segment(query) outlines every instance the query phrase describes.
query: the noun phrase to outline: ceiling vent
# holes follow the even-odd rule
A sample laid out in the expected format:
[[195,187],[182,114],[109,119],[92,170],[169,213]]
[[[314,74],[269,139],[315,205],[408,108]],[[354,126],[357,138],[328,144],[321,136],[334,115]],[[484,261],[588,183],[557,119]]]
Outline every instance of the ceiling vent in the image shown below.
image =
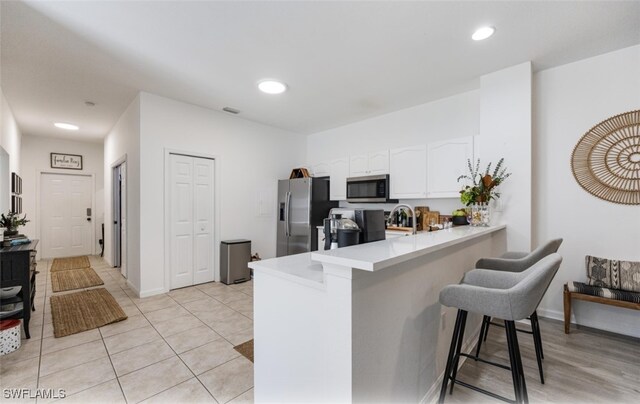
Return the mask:
[[233,114],[239,114],[240,112],[239,110],[229,107],[225,107],[221,109],[224,111]]

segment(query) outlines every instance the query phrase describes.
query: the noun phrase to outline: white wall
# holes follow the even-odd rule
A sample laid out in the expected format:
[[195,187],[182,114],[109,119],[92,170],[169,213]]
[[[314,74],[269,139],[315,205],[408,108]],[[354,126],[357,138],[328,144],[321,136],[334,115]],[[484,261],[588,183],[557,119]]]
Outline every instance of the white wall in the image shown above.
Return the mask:
[[505,158],[505,165],[512,174],[500,187],[501,198],[495,206],[492,223],[504,223],[508,225],[507,232],[508,251],[529,251],[531,247],[531,150],[532,124],[532,81],[531,62],[521,64],[480,77],[480,133],[479,150],[482,163],[481,170],[490,162],[497,164],[500,158]]
[[[620,113],[640,109],[640,45],[624,49],[537,73],[534,78],[535,141],[534,146],[534,245],[559,236],[565,239],[560,251],[564,259],[562,266],[541,305],[539,314],[562,319],[562,285],[570,280],[585,281],[584,255],[588,255],[640,261],[640,207],[615,204],[596,198],[582,189],[573,178],[570,163],[572,149],[585,132],[601,121]],[[575,318],[579,324],[640,337],[640,324],[637,311],[584,302],[574,302]]]
[[[140,96],[141,125],[140,196],[140,214],[141,292],[143,296],[162,292],[169,287],[165,279],[164,245],[165,240],[164,211],[165,150],[170,149],[185,152],[215,156],[217,210],[221,213],[216,224],[220,239],[244,238],[252,240],[252,252],[259,252],[262,257],[275,257],[277,179],[288,178],[292,168],[304,161],[306,141],[304,136],[249,121],[220,112],[176,101],[143,92]],[[269,216],[258,216],[258,195],[267,195],[267,203],[272,204]],[[216,267],[219,262],[219,246],[216,244]]]
[[[126,261],[128,276],[128,282],[136,291],[140,291],[140,209],[140,97],[138,96],[127,108],[114,127],[104,139],[104,198],[105,224],[109,224],[113,224],[112,207],[112,166],[126,156],[127,166],[127,198],[126,202],[128,219],[127,228],[127,242],[126,246],[127,256],[122,258]],[[109,263],[113,263],[112,259],[113,227],[109,225],[105,225],[105,258]]]
[[[95,142],[84,142],[53,138],[24,135],[22,139],[21,154],[21,174],[23,181],[23,211],[31,221],[24,228],[25,234],[32,238],[41,237],[39,229],[37,206],[37,188],[39,171],[53,172],[63,174],[93,174],[95,183],[94,193],[95,209],[93,216],[95,223],[95,250],[97,254],[101,250],[98,241],[101,237],[101,225],[104,219],[104,200],[103,147],[101,143]],[[77,154],[83,156],[83,170],[50,169],[50,152]]]
[[[310,135],[307,138],[307,163],[312,164],[356,154],[423,144],[444,139],[479,135],[479,112],[480,92],[475,90],[410,108]],[[440,210],[442,214],[449,214],[455,209],[462,206],[458,198],[411,200],[403,201],[415,206],[429,205],[432,210]],[[356,206],[391,209],[394,205],[384,204],[350,204]]]
[[7,213],[10,208],[10,181],[11,171],[20,174],[20,161],[21,133],[17,125],[10,107],[0,87],[0,146],[9,154],[9,171],[8,178],[4,178],[0,184],[2,188],[0,191],[0,198],[2,198],[2,203],[0,203],[0,208],[2,208],[2,213]]

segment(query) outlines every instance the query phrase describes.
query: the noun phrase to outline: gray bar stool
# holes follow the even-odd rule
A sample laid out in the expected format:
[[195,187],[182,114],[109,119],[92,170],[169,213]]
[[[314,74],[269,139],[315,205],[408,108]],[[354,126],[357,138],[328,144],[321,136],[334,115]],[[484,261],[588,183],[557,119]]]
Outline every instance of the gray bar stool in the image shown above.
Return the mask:
[[[449,381],[452,381],[451,394],[455,383],[507,402],[528,403],[528,397],[515,326],[514,322],[528,317],[537,307],[558,269],[562,260],[559,254],[553,253],[523,272],[515,273],[478,269],[469,272],[464,276],[471,284],[447,285],[440,293],[440,303],[445,306],[458,308],[458,312],[449,352],[439,399],[439,403],[443,403]],[[460,356],[478,359],[472,355],[461,352],[467,315],[469,311],[504,320],[510,361],[510,366],[479,359],[481,362],[511,370],[516,400],[512,400],[456,379]]]
[[[540,246],[530,253],[522,252],[507,252],[499,258],[482,258],[476,264],[476,268],[488,269],[490,270],[510,272],[522,272],[536,263],[543,258],[557,251],[564,240],[560,238],[550,241]],[[533,335],[533,337],[541,384],[544,384],[544,375],[542,365],[542,359],[544,359],[539,323],[536,309],[530,314],[531,330],[516,329],[517,331]],[[476,348],[476,357],[479,356],[482,344],[487,338],[489,327],[492,324],[502,326],[498,323],[492,323],[490,316],[484,316]]]

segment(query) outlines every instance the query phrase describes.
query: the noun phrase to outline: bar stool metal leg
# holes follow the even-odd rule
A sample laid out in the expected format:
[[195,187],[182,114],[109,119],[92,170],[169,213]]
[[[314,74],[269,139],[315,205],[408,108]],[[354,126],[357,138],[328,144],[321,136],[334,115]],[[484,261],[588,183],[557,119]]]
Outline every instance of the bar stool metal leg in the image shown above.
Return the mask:
[[539,338],[539,325],[536,320],[538,319],[533,315],[531,317],[531,325],[533,334],[533,338],[536,356],[541,384],[544,384],[544,376],[542,366],[542,355],[541,338]]
[[458,310],[456,321],[453,333],[449,352],[441,389],[440,395],[438,403],[442,404],[446,395],[446,391],[447,387],[451,374],[451,370],[455,354],[455,350],[456,348],[463,317],[466,317],[466,311]]
[[512,375],[516,399],[514,400],[518,403],[528,403],[528,397],[525,379],[519,347],[516,328],[514,321],[505,321],[505,326],[509,351]]
[[539,323],[537,313],[537,311],[533,311],[535,312],[531,315],[531,320],[535,321],[536,325],[537,333],[536,331],[538,341],[539,341],[541,359],[544,359],[544,355],[542,345]]
[[456,350],[454,357],[454,361],[452,370],[452,374],[450,394],[452,394],[456,379],[457,372],[459,364],[459,360],[463,341],[465,326],[466,324],[467,312],[463,311],[462,319],[458,336],[458,340]]
[[486,340],[486,333],[488,332],[488,328],[490,323],[490,317],[485,315],[484,317],[483,315],[483,320],[476,348],[476,358],[480,356],[479,355],[483,340]]

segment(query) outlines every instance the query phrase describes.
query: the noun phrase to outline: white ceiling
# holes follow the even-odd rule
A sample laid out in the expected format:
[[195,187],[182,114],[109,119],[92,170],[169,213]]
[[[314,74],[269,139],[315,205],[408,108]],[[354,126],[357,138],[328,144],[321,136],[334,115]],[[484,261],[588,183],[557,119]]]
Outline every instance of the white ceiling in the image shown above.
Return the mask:
[[[535,71],[640,43],[640,2],[396,2],[177,2],[1,2],[2,87],[22,130],[27,134],[102,139],[140,89],[217,110],[227,106],[241,110],[241,117],[304,134],[311,133],[437,99],[476,87],[481,75],[532,59]],[[260,94],[255,82],[266,77],[283,79],[291,89],[280,97]],[[487,24],[497,27],[496,35],[482,43],[469,39],[475,28]],[[75,134],[51,127],[54,121],[74,122],[82,128]],[[98,104],[90,109],[83,104],[86,99]]]

